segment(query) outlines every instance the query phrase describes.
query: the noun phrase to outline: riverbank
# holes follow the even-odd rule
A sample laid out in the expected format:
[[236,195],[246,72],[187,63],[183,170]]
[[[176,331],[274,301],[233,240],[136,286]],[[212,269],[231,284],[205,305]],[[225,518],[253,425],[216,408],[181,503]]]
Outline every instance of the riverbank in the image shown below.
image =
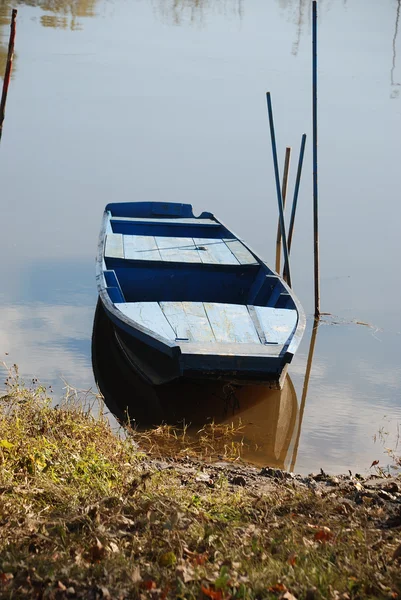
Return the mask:
[[401,593],[401,478],[318,475],[303,477],[267,468],[261,469],[225,462],[210,464],[183,456],[178,459],[153,457],[150,444],[145,453],[130,437],[121,437],[112,430],[106,417],[81,407],[80,402],[67,401],[54,408],[43,387],[25,388],[15,377],[8,380],[8,393],[0,399],[0,596],[7,598],[161,598],[240,599],[267,598],[306,599],[397,598]]

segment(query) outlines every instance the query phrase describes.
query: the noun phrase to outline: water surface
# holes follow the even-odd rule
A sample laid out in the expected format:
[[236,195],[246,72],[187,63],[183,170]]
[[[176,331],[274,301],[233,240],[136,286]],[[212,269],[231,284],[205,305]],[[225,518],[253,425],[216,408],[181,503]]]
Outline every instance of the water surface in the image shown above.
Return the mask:
[[[90,341],[96,298],[94,267],[97,237],[104,205],[109,201],[162,200],[192,203],[196,212],[212,210],[273,265],[277,212],[265,98],[266,90],[272,94],[281,164],[287,144],[293,148],[290,191],[294,181],[296,158],[302,133],[307,132],[308,142],[293,248],[292,273],[294,288],[309,316],[313,313],[312,207],[311,194],[311,37],[308,1],[217,0],[57,1],[17,1],[18,15],[15,67],[10,87],[1,148],[0,174],[2,187],[0,352],[9,363],[18,363],[25,379],[36,376],[61,392],[63,378],[80,389],[94,386],[90,356]],[[372,438],[382,426],[392,431],[401,420],[401,322],[400,221],[401,81],[399,20],[400,0],[371,3],[358,0],[339,2],[319,1],[319,167],[321,232],[322,310],[330,314],[319,327],[301,426],[293,428],[292,447],[300,433],[295,469],[302,472],[322,467],[328,471],[367,470],[374,459],[387,460]],[[312,325],[310,318],[303,343],[290,369],[299,415]],[[4,70],[11,2],[0,3],[0,67]],[[257,446],[265,449],[272,418],[266,408],[266,425],[258,428]],[[271,451],[262,449],[252,457],[259,464],[275,462]],[[244,420],[255,421],[242,407]]]

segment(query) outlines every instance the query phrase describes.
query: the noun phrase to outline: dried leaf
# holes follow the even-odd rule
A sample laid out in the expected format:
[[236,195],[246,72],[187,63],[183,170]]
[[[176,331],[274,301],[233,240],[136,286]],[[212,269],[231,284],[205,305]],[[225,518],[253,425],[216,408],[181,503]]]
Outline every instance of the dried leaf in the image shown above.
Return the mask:
[[332,537],[332,533],[329,528],[326,527],[321,529],[314,534],[314,539],[317,541],[321,542],[325,542],[329,541]]
[[309,547],[314,546],[314,542],[305,537],[303,537],[303,542],[306,547]]
[[372,467],[377,465],[378,463],[379,465],[379,460],[374,460],[371,465],[370,468],[372,468]]
[[114,553],[118,553],[119,552],[119,548],[117,544],[113,541],[109,543],[110,550]]
[[58,581],[57,585],[58,589],[62,591],[66,591],[67,587],[60,581]]
[[106,550],[100,541],[99,542],[98,538],[96,544],[92,546],[89,550],[89,556],[91,561],[94,562],[98,562],[104,559],[106,554]]
[[275,593],[286,592],[287,590],[286,586],[280,582],[268,588],[268,591],[271,592]]
[[288,558],[287,561],[291,566],[294,566],[296,564],[296,560],[297,556],[296,553],[291,553]]
[[143,580],[142,587],[149,591],[153,589],[156,589],[157,586],[155,581],[149,579],[144,581]]
[[136,584],[137,583],[138,583],[143,580],[142,579],[139,566],[134,566],[131,572],[131,576],[130,576],[132,583]]
[[0,582],[2,585],[6,585],[10,583],[10,582],[14,577],[15,576],[11,573],[0,572]]
[[394,561],[395,560],[401,558],[401,543],[396,549],[394,552],[392,557]]
[[176,568],[176,575],[181,578],[184,582],[184,583],[188,583],[189,581],[193,581],[197,579],[195,575],[195,571],[191,565],[182,565]]
[[208,597],[212,600],[223,600],[223,595],[221,590],[215,590],[209,587],[201,586],[201,589],[204,595]]

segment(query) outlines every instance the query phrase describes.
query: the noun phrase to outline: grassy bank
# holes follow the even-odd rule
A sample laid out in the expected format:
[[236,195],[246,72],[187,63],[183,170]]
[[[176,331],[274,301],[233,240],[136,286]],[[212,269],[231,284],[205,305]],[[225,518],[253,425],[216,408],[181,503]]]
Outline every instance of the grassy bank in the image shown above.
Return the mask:
[[147,452],[141,451],[131,437],[122,438],[112,431],[106,418],[84,409],[77,403],[67,402],[53,409],[44,388],[27,389],[14,378],[8,382],[8,392],[0,401],[0,596],[14,598],[177,598],[222,600],[232,598],[317,598],[397,598],[401,593],[401,483],[396,479],[373,478],[369,481],[351,477],[330,478],[323,474],[305,479],[269,469],[259,470],[226,464],[207,465],[192,458],[152,458],[152,448],[160,449],[147,434]]

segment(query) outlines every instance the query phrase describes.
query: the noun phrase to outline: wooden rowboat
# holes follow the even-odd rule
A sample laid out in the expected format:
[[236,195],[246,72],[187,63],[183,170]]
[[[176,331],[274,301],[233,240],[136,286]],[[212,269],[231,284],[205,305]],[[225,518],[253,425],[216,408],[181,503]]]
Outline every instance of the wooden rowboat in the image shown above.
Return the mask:
[[109,318],[115,326],[116,337],[129,364],[148,383],[159,385],[182,377],[194,379],[220,379],[236,383],[264,383],[280,388],[288,364],[298,347],[305,328],[305,316],[299,301],[279,275],[271,270],[247,245],[210,213],[206,212],[195,218],[190,205],[174,203],[142,202],[138,203],[114,203],[106,206],[100,235],[97,264],[97,282],[100,300]]

